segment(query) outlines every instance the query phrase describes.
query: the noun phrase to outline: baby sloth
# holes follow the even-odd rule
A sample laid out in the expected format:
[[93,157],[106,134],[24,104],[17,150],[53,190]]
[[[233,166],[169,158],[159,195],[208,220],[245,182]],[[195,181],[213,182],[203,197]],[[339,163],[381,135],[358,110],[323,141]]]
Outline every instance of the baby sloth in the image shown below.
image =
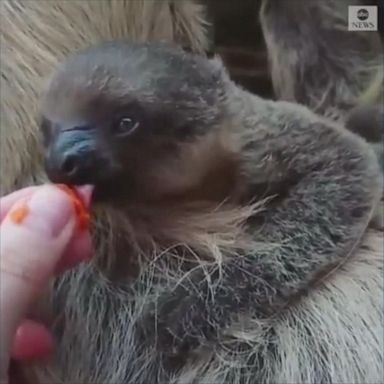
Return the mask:
[[368,143],[343,128],[314,114],[306,108],[292,103],[264,100],[243,90],[230,80],[219,58],[207,59],[161,43],[108,42],[75,54],[62,64],[54,75],[43,100],[43,130],[47,173],[53,182],[72,184],[93,184],[95,188],[95,203],[119,206],[127,204],[175,204],[179,201],[214,201],[218,207],[225,201],[240,207],[271,195],[263,210],[247,221],[243,231],[254,243],[267,245],[244,250],[240,245],[234,254],[226,255],[221,264],[213,263],[193,268],[180,283],[161,292],[154,307],[148,303],[139,334],[149,343],[156,339],[159,350],[165,354],[181,354],[215,341],[236,316],[245,313],[257,319],[269,317],[281,309],[323,275],[345,260],[359,243],[381,195],[382,178],[378,162]]

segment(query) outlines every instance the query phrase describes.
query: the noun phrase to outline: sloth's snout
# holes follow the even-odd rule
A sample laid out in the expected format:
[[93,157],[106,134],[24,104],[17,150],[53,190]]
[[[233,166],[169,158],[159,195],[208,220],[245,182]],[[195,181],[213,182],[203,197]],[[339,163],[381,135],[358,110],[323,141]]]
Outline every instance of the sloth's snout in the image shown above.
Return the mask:
[[47,174],[50,180],[55,183],[62,183],[74,185],[94,184],[97,177],[100,173],[101,164],[97,161],[96,150],[91,133],[84,129],[73,129],[61,132],[57,136],[46,152],[45,167]]

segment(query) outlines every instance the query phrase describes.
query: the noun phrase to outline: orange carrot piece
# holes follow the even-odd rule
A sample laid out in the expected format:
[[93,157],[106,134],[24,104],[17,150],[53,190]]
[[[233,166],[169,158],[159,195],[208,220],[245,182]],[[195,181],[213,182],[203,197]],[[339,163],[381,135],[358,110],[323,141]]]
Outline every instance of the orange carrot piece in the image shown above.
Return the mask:
[[85,230],[89,227],[90,216],[88,211],[82,199],[79,195],[76,190],[66,185],[62,184],[57,184],[57,186],[66,193],[70,198],[73,204],[76,217],[77,217],[78,226],[80,230]]

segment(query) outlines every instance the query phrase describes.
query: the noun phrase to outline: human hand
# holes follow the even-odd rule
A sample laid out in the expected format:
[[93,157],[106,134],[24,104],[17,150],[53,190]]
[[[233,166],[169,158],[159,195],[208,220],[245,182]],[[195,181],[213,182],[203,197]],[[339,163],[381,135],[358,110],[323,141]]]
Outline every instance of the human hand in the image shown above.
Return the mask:
[[[49,353],[53,346],[53,340],[48,330],[44,326],[30,320],[25,320],[33,303],[46,289],[50,279],[56,273],[61,272],[89,258],[91,254],[91,241],[89,232],[84,222],[87,207],[89,206],[92,188],[87,186],[76,189],[82,202],[67,193],[69,190],[50,185],[25,188],[0,199],[0,336],[0,355],[1,381],[7,382],[8,368],[11,357],[15,359],[22,359],[40,356]],[[82,215],[79,227],[79,208]]]

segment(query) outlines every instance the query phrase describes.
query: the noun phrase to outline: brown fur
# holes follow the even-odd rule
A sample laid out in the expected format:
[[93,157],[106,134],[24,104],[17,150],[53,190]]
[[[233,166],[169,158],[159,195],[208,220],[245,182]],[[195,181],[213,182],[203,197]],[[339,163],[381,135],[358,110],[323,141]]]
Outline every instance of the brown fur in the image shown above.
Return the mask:
[[[172,16],[168,1],[147,0],[119,1],[34,1],[0,2],[2,88],[0,157],[2,195],[25,185],[46,181],[40,163],[36,116],[39,96],[45,77],[68,52],[102,39],[128,36],[140,40],[163,38],[190,43],[197,51],[205,48],[204,22],[198,6],[190,1],[175,1]],[[109,328],[104,326],[101,314],[108,304],[126,309],[125,315],[129,318],[130,312],[119,286],[113,286],[105,279],[105,275],[120,277],[109,245],[119,236],[143,239],[131,245],[142,249],[143,258],[148,256],[148,249],[160,256],[170,243],[186,244],[217,260],[241,242],[246,243],[247,239],[239,238],[241,225],[249,215],[260,207],[248,207],[241,210],[230,208],[218,210],[216,206],[200,207],[179,206],[172,209],[146,207],[130,213],[138,218],[111,210],[97,213],[98,218],[95,224],[104,230],[104,237],[97,247],[99,254],[109,254],[108,260],[96,258],[94,266],[82,266],[60,283],[68,295],[65,333],[59,343],[55,362],[35,365],[36,382],[92,383],[121,382],[130,351],[129,338],[119,340]],[[383,278],[383,232],[368,230],[363,244],[350,261],[325,281],[302,302],[277,319],[273,342],[279,347],[261,370],[266,382],[287,383],[315,383],[318,372],[313,369],[319,361],[328,372],[332,382],[356,382],[377,383],[383,376]],[[255,323],[250,319],[244,319],[242,323],[228,330],[228,338],[218,351],[204,353],[172,379],[171,383],[253,383],[255,379],[246,376],[247,367],[258,365],[251,359],[256,345],[266,343],[270,323]],[[97,343],[106,339],[111,349],[104,350],[111,355],[108,361],[95,365]],[[138,362],[131,370],[150,369],[151,355],[146,362]],[[249,350],[234,352],[238,341],[249,345]],[[122,342],[127,356],[116,354]],[[169,238],[169,244],[158,244],[157,238]],[[118,327],[119,318],[114,317],[109,324]],[[87,297],[93,298],[89,313]],[[130,326],[127,322],[125,334],[129,334]],[[87,326],[80,320],[85,318],[88,322]],[[60,296],[54,301],[61,305]],[[247,243],[249,247],[259,246]],[[66,286],[66,279],[72,283]]]

